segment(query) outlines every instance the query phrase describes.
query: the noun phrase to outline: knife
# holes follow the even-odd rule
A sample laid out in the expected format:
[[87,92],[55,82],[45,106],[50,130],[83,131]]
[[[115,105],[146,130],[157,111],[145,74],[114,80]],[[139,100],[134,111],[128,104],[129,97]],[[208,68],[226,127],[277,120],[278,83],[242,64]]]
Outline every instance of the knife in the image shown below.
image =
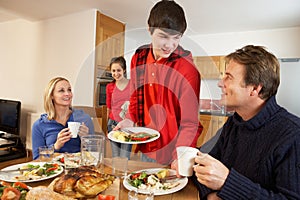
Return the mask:
[[0,173],[6,173],[17,172],[30,171],[34,170],[34,168],[30,168],[24,169],[16,168],[18,169],[4,170],[0,170]]
[[175,178],[176,180],[181,178],[177,177],[177,175],[172,175],[170,176],[166,176],[165,178],[161,178],[160,180],[162,183],[169,182],[173,182]]

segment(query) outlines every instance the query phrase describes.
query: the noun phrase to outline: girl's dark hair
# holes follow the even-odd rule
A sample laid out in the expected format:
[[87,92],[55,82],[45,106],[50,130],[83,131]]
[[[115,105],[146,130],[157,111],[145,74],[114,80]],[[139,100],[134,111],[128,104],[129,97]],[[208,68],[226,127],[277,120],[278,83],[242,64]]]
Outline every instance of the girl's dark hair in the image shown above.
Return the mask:
[[111,69],[112,64],[118,63],[122,68],[124,71],[124,75],[125,79],[127,77],[126,72],[126,61],[124,57],[122,56],[118,56],[120,57],[113,57],[110,62],[109,69],[110,71]]
[[149,29],[151,33],[152,34],[156,28],[162,29],[164,31],[172,35],[181,34],[185,32],[187,25],[183,8],[174,1],[170,0],[161,0],[151,9],[150,14],[148,19],[148,23]]

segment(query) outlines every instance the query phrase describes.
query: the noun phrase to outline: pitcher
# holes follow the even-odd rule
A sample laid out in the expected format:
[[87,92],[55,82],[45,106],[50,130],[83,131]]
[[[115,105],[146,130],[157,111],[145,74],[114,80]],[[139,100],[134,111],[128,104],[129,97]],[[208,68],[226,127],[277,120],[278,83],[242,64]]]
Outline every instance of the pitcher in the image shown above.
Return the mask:
[[90,165],[97,166],[97,167],[101,165],[103,161],[104,153],[104,147],[105,137],[101,135],[89,135],[85,136],[82,136],[81,139],[81,161],[82,165],[85,165],[89,166]]

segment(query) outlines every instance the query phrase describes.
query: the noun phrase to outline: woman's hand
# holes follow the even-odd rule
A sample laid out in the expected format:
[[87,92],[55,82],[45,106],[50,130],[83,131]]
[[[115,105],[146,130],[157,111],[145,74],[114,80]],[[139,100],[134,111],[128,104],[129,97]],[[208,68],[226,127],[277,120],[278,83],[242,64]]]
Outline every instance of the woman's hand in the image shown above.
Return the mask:
[[85,124],[83,121],[82,124],[80,126],[78,134],[80,136],[84,136],[89,134],[89,129]]
[[58,133],[56,143],[55,141],[54,147],[57,151],[58,150],[63,147],[66,142],[70,140],[72,136],[70,130],[69,132],[69,128],[65,128],[63,129]]

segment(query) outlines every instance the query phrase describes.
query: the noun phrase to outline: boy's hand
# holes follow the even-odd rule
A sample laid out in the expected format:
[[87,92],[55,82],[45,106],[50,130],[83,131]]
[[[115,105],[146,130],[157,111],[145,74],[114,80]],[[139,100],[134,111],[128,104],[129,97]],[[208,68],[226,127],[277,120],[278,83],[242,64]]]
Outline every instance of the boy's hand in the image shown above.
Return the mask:
[[134,122],[129,119],[125,119],[121,121],[113,128],[113,130],[117,130],[121,128],[129,127],[133,127],[134,126]]

